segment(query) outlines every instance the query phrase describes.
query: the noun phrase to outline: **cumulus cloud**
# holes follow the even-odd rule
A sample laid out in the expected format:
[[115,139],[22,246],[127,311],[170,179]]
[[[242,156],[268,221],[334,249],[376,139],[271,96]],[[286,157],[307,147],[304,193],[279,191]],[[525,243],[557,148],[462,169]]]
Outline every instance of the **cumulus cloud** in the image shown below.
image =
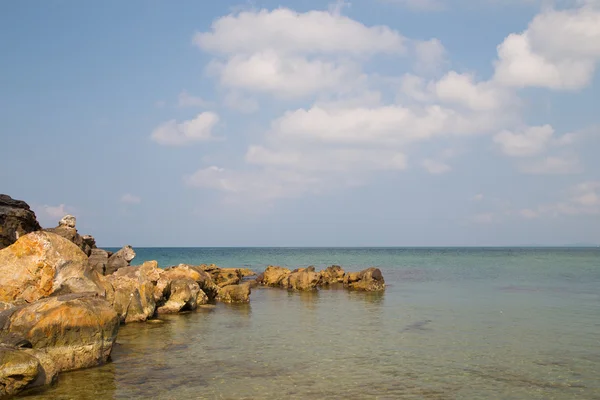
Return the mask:
[[193,119],[179,123],[175,120],[171,120],[160,125],[152,132],[151,139],[159,144],[169,146],[183,146],[195,142],[213,140],[215,139],[212,132],[219,121],[219,116],[213,112],[202,112]]
[[444,162],[436,160],[430,159],[426,159],[422,161],[422,165],[429,173],[434,174],[443,174],[448,172],[452,169],[449,165]]
[[42,208],[42,212],[47,216],[53,218],[59,219],[68,214],[69,214],[68,207],[64,204],[59,204],[61,205],[54,206],[44,205]]
[[520,132],[503,131],[494,136],[494,141],[506,155],[517,157],[530,156],[536,155],[544,151],[550,143],[554,133],[554,129],[549,125],[528,127]]
[[228,108],[238,111],[244,114],[250,114],[254,113],[258,111],[260,107],[258,101],[251,97],[245,96],[238,92],[232,91],[234,92],[230,92],[225,96],[224,103]]
[[583,88],[590,83],[600,56],[600,11],[592,7],[580,7],[575,9],[557,10],[551,9],[536,16],[523,33],[509,35],[498,48],[498,58],[494,79],[504,85],[518,87],[540,87],[558,90],[575,90]]
[[427,41],[417,41],[414,43],[415,51],[415,58],[414,67],[417,72],[426,73],[434,73],[441,69],[446,62],[446,58],[447,52],[440,40],[435,38]]
[[556,203],[544,204],[536,207],[519,210],[519,216],[530,219],[548,216],[558,217],[556,216],[600,215],[600,181],[588,181],[576,185],[569,190],[565,200]]
[[560,175],[577,174],[582,172],[583,168],[579,160],[576,156],[549,156],[544,158],[522,163],[520,167],[521,171],[527,174],[540,175]]
[[206,108],[212,106],[212,102],[204,100],[203,98],[191,95],[187,91],[183,90],[178,96],[178,106],[183,108],[184,107]]
[[136,196],[129,193],[122,195],[120,199],[120,200],[122,203],[129,204],[140,204],[142,200],[139,196]]

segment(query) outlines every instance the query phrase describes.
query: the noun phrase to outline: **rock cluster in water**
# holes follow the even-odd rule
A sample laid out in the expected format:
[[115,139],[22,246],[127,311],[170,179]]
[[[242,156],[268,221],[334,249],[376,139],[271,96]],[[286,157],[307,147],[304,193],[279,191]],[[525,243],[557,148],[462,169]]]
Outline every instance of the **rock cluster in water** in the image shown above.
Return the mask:
[[150,261],[138,266],[130,266],[136,254],[131,246],[126,246],[114,253],[97,248],[93,236],[78,234],[75,216],[68,215],[62,218],[56,228],[42,230],[28,204],[0,194],[0,399],[12,396],[25,390],[53,383],[60,372],[100,365],[108,361],[120,324],[146,321],[162,314],[190,311],[209,303],[248,303],[252,287],[258,285],[281,287],[291,290],[314,290],[320,287],[338,284],[352,290],[375,291],[383,290],[385,286],[380,270],[372,268],[356,273],[346,273],[338,266],[332,266],[320,272],[311,267],[294,270],[270,266],[254,282],[244,279],[255,274],[249,269],[221,268],[214,265],[179,265],[161,269],[156,261]]

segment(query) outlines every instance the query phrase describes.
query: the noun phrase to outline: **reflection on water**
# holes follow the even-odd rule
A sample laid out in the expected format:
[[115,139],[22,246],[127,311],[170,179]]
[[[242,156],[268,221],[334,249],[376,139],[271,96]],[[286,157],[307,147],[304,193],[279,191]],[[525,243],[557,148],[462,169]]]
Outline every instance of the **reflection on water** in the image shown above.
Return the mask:
[[463,399],[600,399],[600,349],[598,345],[599,298],[594,291],[600,281],[600,271],[585,269],[586,277],[568,284],[539,273],[528,280],[513,270],[509,274],[485,264],[491,273],[487,274],[470,265],[455,268],[454,272],[418,269],[406,274],[397,268],[384,268],[384,275],[390,284],[385,293],[348,292],[335,287],[317,292],[296,293],[266,288],[253,289],[251,305],[219,305],[183,315],[161,317],[162,322],[122,326],[112,357],[113,362],[97,368],[62,374],[57,385],[43,392],[30,394],[27,399],[282,399]]

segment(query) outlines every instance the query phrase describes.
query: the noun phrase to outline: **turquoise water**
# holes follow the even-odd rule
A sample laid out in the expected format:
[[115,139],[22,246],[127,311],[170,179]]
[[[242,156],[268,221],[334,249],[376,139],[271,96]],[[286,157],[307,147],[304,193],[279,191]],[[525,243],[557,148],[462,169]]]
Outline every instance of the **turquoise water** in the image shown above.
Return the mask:
[[223,267],[246,267],[261,272],[269,263],[291,267],[341,265],[349,272],[372,266],[381,267],[388,286],[384,294],[353,293],[342,290],[322,290],[317,293],[291,293],[277,289],[254,289],[250,305],[218,305],[189,314],[165,317],[162,323],[122,326],[110,365],[61,375],[58,385],[29,399],[128,399],[132,398],[189,399],[600,399],[600,249],[280,249],[164,249],[136,249],[138,256],[134,263],[156,258],[160,265],[214,263]]

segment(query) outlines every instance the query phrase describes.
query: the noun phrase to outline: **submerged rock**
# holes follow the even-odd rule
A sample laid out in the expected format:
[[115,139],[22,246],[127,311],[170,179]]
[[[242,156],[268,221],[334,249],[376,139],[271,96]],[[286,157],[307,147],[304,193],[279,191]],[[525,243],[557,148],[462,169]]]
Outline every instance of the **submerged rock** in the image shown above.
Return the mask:
[[219,295],[217,296],[217,300],[226,303],[249,303],[250,301],[251,287],[249,283],[245,283],[245,284],[225,286],[219,290]]
[[306,268],[301,268],[294,271],[283,279],[281,283],[283,287],[287,287],[288,289],[300,291],[306,291],[317,290],[317,286],[320,282],[321,274],[316,272],[313,266]]
[[57,371],[65,371],[94,366],[102,364],[106,362],[111,352],[118,331],[119,321],[117,314],[105,299],[84,294],[70,294],[39,300],[32,304],[11,309],[0,314],[0,321],[4,321],[0,328],[0,342],[13,342],[19,339],[28,343],[34,349],[42,349],[54,363]]
[[90,268],[87,256],[74,244],[68,240],[50,232],[38,231],[23,236],[12,245],[0,251],[0,302],[14,302],[22,299],[30,303],[53,294],[92,292],[104,296],[108,295],[106,283],[100,275]]
[[268,266],[264,272],[256,279],[263,285],[275,287],[282,286],[282,281],[287,278],[290,273],[291,275],[291,270],[278,266]]
[[32,232],[37,231],[42,229],[38,222],[34,213],[26,202],[13,199],[9,196],[4,194],[0,194],[0,250],[16,242],[20,237]]
[[385,282],[381,271],[377,268],[372,267],[357,273],[348,273],[344,278],[344,285],[350,289],[360,291],[369,291],[367,292],[381,291],[385,289]]
[[325,270],[321,271],[321,280],[320,285],[326,286],[338,283],[343,283],[345,272],[339,265],[333,265],[326,268]]

